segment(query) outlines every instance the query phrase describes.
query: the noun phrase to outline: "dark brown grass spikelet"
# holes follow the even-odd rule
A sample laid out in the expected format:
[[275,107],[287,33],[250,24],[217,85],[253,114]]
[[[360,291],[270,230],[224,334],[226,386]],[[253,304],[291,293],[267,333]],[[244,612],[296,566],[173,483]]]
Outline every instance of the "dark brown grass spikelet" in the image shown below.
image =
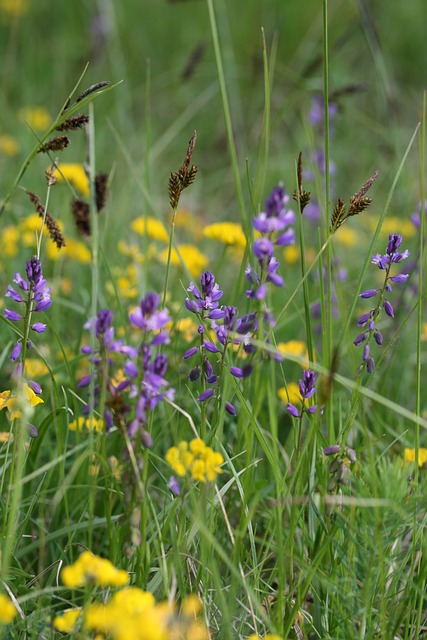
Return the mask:
[[91,232],[90,217],[90,209],[88,204],[84,201],[78,198],[74,198],[71,203],[71,210],[75,225],[79,234],[86,237],[89,237]]
[[108,193],[108,174],[104,173],[98,173],[95,177],[95,185],[96,207],[98,212],[104,208],[107,199]]
[[343,223],[346,218],[346,209],[344,201],[339,197],[336,205],[335,206],[331,218],[330,229],[331,227],[331,232],[335,231]]
[[376,170],[372,176],[365,182],[357,193],[351,196],[349,206],[347,211],[342,199],[339,198],[331,217],[330,230],[332,234],[350,217],[363,212],[372,202],[372,198],[368,197],[365,197],[365,195],[372,185],[378,176],[378,170]]
[[89,115],[80,114],[79,115],[73,116],[64,121],[64,122],[56,127],[56,131],[61,131],[76,130],[82,128],[85,124],[89,122]]
[[170,207],[175,210],[178,205],[179,200],[181,192],[181,185],[178,173],[172,172],[169,179],[168,188]]
[[49,233],[50,237],[57,247],[59,249],[66,245],[65,240],[59,227],[55,219],[52,214],[48,211],[45,212],[45,208],[41,202],[39,197],[34,193],[27,190],[27,194],[34,205],[36,210],[40,217],[45,218],[45,223]]
[[82,92],[76,99],[76,103],[80,102],[82,100],[89,95],[97,91],[102,88],[107,86],[110,85],[110,81],[102,81],[92,85]]
[[193,74],[202,59],[206,49],[206,43],[202,41],[203,42],[198,43],[191,53],[188,59],[184,69],[181,75],[182,80],[185,81],[189,79]]
[[187,187],[194,181],[197,171],[197,165],[190,165],[192,155],[195,147],[197,135],[195,130],[188,144],[186,155],[183,163],[178,172],[172,172],[169,179],[168,191],[170,204],[173,209],[177,208],[180,196],[183,190]]
[[55,152],[64,150],[68,146],[70,142],[69,137],[65,135],[63,136],[59,136],[54,138],[39,146],[37,153],[45,153],[51,151]]
[[304,209],[310,201],[310,192],[308,192],[303,189],[302,174],[302,153],[301,150],[298,157],[297,166],[297,174],[298,190],[294,191],[293,199],[299,203],[300,211],[302,213]]

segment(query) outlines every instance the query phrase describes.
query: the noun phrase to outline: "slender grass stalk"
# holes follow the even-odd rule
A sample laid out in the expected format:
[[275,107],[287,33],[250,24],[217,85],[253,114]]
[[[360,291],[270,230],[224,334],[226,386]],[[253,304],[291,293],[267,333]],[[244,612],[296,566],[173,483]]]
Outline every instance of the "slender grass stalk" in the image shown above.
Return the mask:
[[214,47],[218,78],[222,102],[226,130],[231,163],[238,201],[242,218],[242,224],[245,229],[249,229],[251,224],[245,205],[239,167],[237,154],[233,131],[232,120],[227,89],[227,85],[223,66],[220,43],[216,20],[213,0],[207,0],[208,9],[212,38]]

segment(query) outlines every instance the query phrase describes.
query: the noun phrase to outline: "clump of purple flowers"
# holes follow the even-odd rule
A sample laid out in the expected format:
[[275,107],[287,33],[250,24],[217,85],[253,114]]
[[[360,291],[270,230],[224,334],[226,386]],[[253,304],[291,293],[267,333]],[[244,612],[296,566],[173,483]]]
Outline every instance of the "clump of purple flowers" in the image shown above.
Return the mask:
[[295,220],[295,213],[288,206],[290,198],[283,185],[279,184],[273,190],[265,202],[265,211],[259,213],[253,220],[253,226],[262,236],[254,241],[253,250],[258,266],[257,270],[248,264],[245,274],[252,287],[246,291],[247,298],[261,300],[265,298],[267,291],[266,284],[270,282],[277,287],[282,287],[284,283],[283,279],[277,272],[280,263],[276,259],[274,255],[274,247],[295,244],[295,231],[289,227]]
[[[92,401],[86,404],[84,412],[89,413],[99,402],[104,389],[107,393],[102,411],[108,433],[113,425],[126,430],[129,436],[133,437],[140,431],[142,443],[146,446],[151,446],[151,437],[144,429],[150,413],[164,397],[173,400],[174,392],[165,378],[168,363],[167,356],[157,352],[157,347],[168,342],[169,338],[165,325],[171,320],[166,309],[158,309],[160,298],[156,293],[149,292],[129,317],[131,324],[142,332],[142,339],[138,349],[114,338],[113,313],[109,308],[99,311],[96,318],[89,320],[85,325],[95,336],[98,342],[97,347],[83,346],[82,351],[94,365],[94,371],[80,380],[79,387],[92,387]],[[126,358],[123,368],[125,376],[119,383],[113,381],[114,364],[113,354],[119,354]],[[122,398],[125,389],[127,393],[126,399]]]
[[11,322],[23,322],[23,337],[18,340],[12,350],[10,359],[14,362],[19,360],[14,373],[19,376],[22,374],[23,363],[22,361],[23,343],[25,342],[24,356],[26,351],[32,347],[32,342],[28,337],[30,329],[35,332],[41,334],[46,330],[46,324],[40,321],[32,322],[32,314],[45,311],[50,307],[52,303],[50,294],[51,290],[47,285],[46,281],[43,277],[41,261],[35,256],[26,262],[26,279],[21,276],[19,272],[15,273],[13,282],[17,285],[18,291],[13,285],[8,285],[6,296],[18,303],[24,305],[25,309],[22,314],[10,309],[4,309],[4,317]]
[[370,344],[372,336],[377,345],[381,346],[383,342],[383,336],[375,324],[382,308],[389,317],[394,318],[394,309],[388,298],[388,293],[392,292],[392,283],[401,284],[407,281],[409,274],[402,273],[393,276],[389,275],[393,264],[399,263],[409,256],[408,249],[400,253],[399,248],[402,242],[402,236],[398,234],[390,234],[388,243],[385,255],[377,254],[372,257],[372,263],[376,265],[379,269],[385,271],[384,283],[382,288],[365,290],[359,296],[364,299],[377,298],[376,306],[369,311],[362,314],[358,319],[358,327],[368,327],[354,339],[355,347],[364,344],[362,364],[360,368],[361,373],[366,366],[368,373],[372,373],[375,368],[375,361],[371,354]]
[[[226,306],[220,308],[219,301],[224,294],[215,281],[215,275],[210,272],[203,272],[200,281],[200,289],[192,282],[187,290],[190,295],[185,301],[186,308],[197,316],[199,320],[198,332],[200,336],[200,345],[192,347],[184,353],[183,359],[187,360],[199,353],[200,362],[190,370],[188,377],[192,383],[202,378],[202,391],[196,399],[200,402],[205,402],[217,395],[222,371],[225,365],[225,355],[229,344],[238,344],[244,340],[232,337],[232,333],[238,333],[243,320],[237,318],[237,309],[233,306]],[[244,378],[251,374],[252,367],[249,363],[242,367],[230,366],[229,371],[235,378]],[[207,319],[212,321],[211,326],[216,335],[220,348],[212,340],[207,339],[204,324]],[[218,374],[214,372],[214,368],[211,362],[212,354],[219,360],[220,370]],[[236,408],[229,402],[225,402],[225,409],[231,415],[236,416]],[[221,325],[217,322],[222,320]]]
[[317,405],[310,405],[307,401],[315,395],[316,390],[315,386],[316,374],[314,371],[308,369],[303,371],[303,378],[299,380],[299,390],[302,402],[301,410],[291,403],[287,403],[287,410],[291,416],[301,419],[304,413],[312,414],[317,411]]

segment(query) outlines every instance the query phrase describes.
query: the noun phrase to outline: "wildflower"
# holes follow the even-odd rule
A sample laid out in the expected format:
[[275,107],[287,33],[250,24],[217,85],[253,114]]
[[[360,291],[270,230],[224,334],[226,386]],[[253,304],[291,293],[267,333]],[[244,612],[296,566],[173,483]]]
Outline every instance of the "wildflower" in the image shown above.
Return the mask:
[[204,236],[218,241],[226,245],[237,247],[244,249],[246,246],[246,238],[240,224],[229,222],[220,222],[205,226],[203,232]]
[[[418,448],[418,467],[422,467],[427,464],[427,448]],[[404,453],[404,462],[415,462],[415,458],[416,450],[409,448],[405,448]]]
[[[193,277],[197,277],[207,266],[208,262],[207,258],[195,245],[188,244],[177,245],[177,249],[173,248],[171,255],[171,264],[175,266],[180,266],[184,265]],[[168,255],[168,249],[166,248],[160,252],[159,257],[160,261],[165,264],[167,263]]]
[[17,611],[11,600],[6,596],[0,593],[0,624],[8,624],[12,622],[16,615]]
[[[11,298],[14,302],[24,304],[26,308],[24,314],[22,315],[15,311],[7,308],[4,311],[4,317],[11,322],[19,322],[24,320],[24,335],[27,335],[28,328],[38,333],[43,333],[47,327],[44,323],[38,322],[31,324],[32,314],[38,312],[45,311],[51,306],[50,289],[46,287],[46,282],[43,277],[41,261],[35,256],[26,262],[26,271],[27,279],[24,279],[19,273],[15,273],[13,282],[17,285],[19,290],[15,289],[12,285],[9,285],[5,296]],[[11,360],[14,361],[20,359],[23,346],[21,337],[11,351]],[[26,344],[26,349],[30,349],[33,346],[31,340],[27,339]]]
[[72,608],[74,609],[69,609],[63,612],[62,616],[56,616],[53,621],[53,625],[55,629],[63,633],[72,634],[77,628],[78,622],[81,616],[82,610],[81,608]]
[[284,342],[278,343],[277,348],[281,355],[286,359],[286,355],[293,355],[298,356],[302,358],[304,362],[303,363],[304,368],[308,368],[308,353],[306,344],[304,342],[297,340],[291,340],[285,343]]
[[155,218],[147,216],[141,216],[134,219],[131,224],[131,228],[139,235],[147,235],[148,238],[168,243],[169,237],[165,228],[162,222]]
[[406,282],[410,275],[402,273],[392,276],[390,275],[392,266],[400,262],[409,256],[408,249],[400,253],[399,249],[402,242],[402,236],[398,234],[390,234],[385,255],[377,254],[372,257],[372,263],[385,272],[384,282],[382,288],[376,289],[368,289],[359,294],[362,299],[366,299],[377,298],[376,306],[369,311],[362,314],[358,319],[357,323],[359,327],[368,327],[354,339],[354,346],[359,346],[365,342],[360,373],[366,367],[367,373],[372,373],[375,369],[375,362],[373,357],[370,352],[370,346],[371,338],[373,338],[377,345],[381,346],[383,342],[382,335],[376,326],[376,321],[382,308],[389,317],[394,318],[395,313],[392,305],[385,295],[392,291],[392,284],[401,284]]
[[28,107],[20,109],[19,114],[20,119],[24,121],[33,129],[37,131],[43,131],[49,128],[52,122],[51,116],[45,107],[39,106],[34,107]]
[[279,636],[275,634],[268,634],[262,637],[257,635],[258,634],[250,634],[252,635],[247,638],[247,640],[281,640],[283,639]]
[[279,397],[285,404],[292,403],[293,405],[301,403],[301,397],[299,392],[299,388],[298,384],[294,382],[287,383],[287,387],[282,387],[278,389],[277,393]]
[[199,439],[194,439],[189,443],[182,441],[177,446],[169,449],[166,454],[165,459],[179,477],[183,477],[188,473],[193,480],[198,480],[202,482],[214,482],[218,474],[222,473],[222,469],[220,468],[224,461],[223,456],[219,453],[213,451],[210,447],[206,446],[203,440]]
[[88,431],[102,432],[104,428],[104,421],[101,419],[97,419],[93,417],[87,418],[81,416],[77,419],[69,423],[68,428],[72,431],[77,431],[81,432],[84,431],[84,427]]
[[89,180],[83,165],[76,163],[59,163],[54,173],[54,177],[60,182],[65,180],[67,181],[84,196],[88,197],[90,193]]
[[61,573],[61,578],[65,586],[76,588],[88,585],[105,586],[123,586],[129,583],[129,577],[127,571],[116,569],[112,563],[107,559],[102,558],[93,554],[89,551],[85,551],[79,557],[75,563],[64,568]]
[[5,134],[0,134],[0,154],[3,154],[7,156],[17,156],[20,150],[19,145],[16,140],[12,136]]
[[349,478],[351,472],[350,469],[351,465],[355,463],[357,459],[356,452],[351,448],[344,445],[339,445],[337,444],[326,447],[323,451],[325,456],[333,458],[329,465],[330,477],[328,485],[328,489],[331,493],[336,489],[338,485],[348,484]]
[[298,387],[301,400],[301,410],[299,411],[297,407],[288,401],[287,410],[292,417],[302,417],[303,413],[307,412],[311,414],[315,413],[317,409],[316,405],[309,406],[307,402],[314,394],[316,390],[314,386],[316,377],[316,373],[313,371],[308,369],[303,371],[303,378],[299,380]]

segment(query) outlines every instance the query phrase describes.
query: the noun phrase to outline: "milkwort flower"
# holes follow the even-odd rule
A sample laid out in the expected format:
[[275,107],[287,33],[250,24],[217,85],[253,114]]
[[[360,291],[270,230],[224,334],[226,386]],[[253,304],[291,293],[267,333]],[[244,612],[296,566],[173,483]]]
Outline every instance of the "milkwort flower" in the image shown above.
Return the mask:
[[265,210],[253,218],[253,228],[260,233],[261,237],[255,240],[253,247],[254,255],[258,266],[258,270],[248,264],[246,271],[246,276],[252,287],[245,292],[248,298],[261,300],[265,298],[267,291],[266,284],[270,282],[278,287],[282,287],[284,283],[283,279],[277,272],[279,264],[274,255],[274,247],[295,244],[295,232],[290,227],[295,220],[295,213],[288,206],[290,198],[283,185],[279,183],[272,191],[265,202]]
[[114,422],[119,423],[125,419],[130,410],[129,404],[123,401],[122,392],[130,386],[130,379],[124,378],[117,383],[113,378],[114,361],[111,355],[118,353],[127,356],[136,356],[136,350],[126,344],[121,340],[116,340],[113,325],[113,312],[109,309],[101,309],[95,318],[91,318],[85,323],[84,328],[89,330],[98,343],[93,347],[86,345],[81,348],[81,352],[88,357],[93,366],[92,373],[85,376],[78,383],[79,388],[88,388],[90,397],[82,412],[86,415],[97,406],[101,398],[103,398],[103,405],[102,410],[107,432],[112,428]]
[[[200,360],[199,364],[192,368],[188,376],[190,381],[194,382],[202,378],[202,391],[196,399],[200,402],[205,402],[217,395],[223,369],[225,365],[225,356],[228,346],[233,343],[237,344],[243,340],[231,336],[235,332],[239,333],[239,323],[242,321],[237,318],[237,309],[233,306],[225,306],[221,309],[218,301],[222,298],[223,292],[215,281],[215,275],[210,272],[204,272],[201,277],[200,289],[192,282],[187,289],[190,295],[185,301],[185,305],[188,310],[196,315],[199,321],[198,332],[200,336],[200,345],[189,348],[184,354],[183,359],[186,360],[199,353]],[[234,377],[243,378],[250,375],[252,368],[249,364],[242,368],[231,366],[229,370]],[[211,328],[215,332],[219,347],[205,335],[205,320],[211,320]],[[214,373],[214,369],[210,359],[213,354],[219,356],[220,374]],[[236,415],[236,408],[229,402],[225,402],[225,409],[231,415]]]
[[372,264],[374,264],[381,270],[385,271],[384,283],[382,288],[368,289],[358,295],[363,299],[377,298],[375,307],[359,316],[358,321],[358,327],[366,327],[366,329],[355,338],[354,343],[356,347],[363,345],[363,356],[362,363],[359,369],[359,373],[362,373],[365,368],[369,373],[373,373],[376,365],[371,353],[371,339],[373,337],[377,345],[381,346],[383,342],[383,336],[375,324],[382,308],[389,317],[394,318],[394,309],[388,298],[387,294],[392,292],[392,283],[401,284],[406,282],[410,275],[402,273],[392,276],[390,274],[392,266],[406,259],[410,254],[408,250],[401,252],[399,250],[402,240],[402,236],[398,234],[390,234],[385,255],[375,254],[372,258]]
[[157,351],[157,347],[169,343],[169,334],[165,327],[170,321],[168,309],[159,309],[160,296],[153,292],[148,292],[141,301],[139,306],[129,317],[131,324],[142,331],[142,340],[137,352],[135,361],[132,353],[125,364],[124,371],[132,382],[130,395],[136,399],[134,415],[128,424],[128,435],[133,438],[139,430],[144,446],[151,447],[151,437],[144,429],[150,412],[165,398],[172,401],[174,397],[175,390],[170,387],[165,377],[168,365],[168,360],[166,355]]
[[314,414],[317,410],[317,405],[311,405],[308,401],[312,398],[316,391],[315,385],[316,373],[309,369],[303,371],[303,378],[299,380],[298,387],[301,400],[301,408],[300,410],[293,404],[289,402],[286,407],[289,414],[294,417],[301,419],[304,413]]
[[[50,294],[51,289],[46,286],[46,281],[43,277],[41,261],[35,256],[26,262],[26,271],[27,279],[23,278],[19,272],[15,273],[13,282],[17,285],[18,289],[9,284],[5,295],[15,302],[25,306],[23,315],[11,309],[4,309],[4,317],[11,322],[24,322],[23,332],[24,338],[20,338],[12,350],[11,355],[11,360],[14,361],[20,360],[23,349],[23,341],[25,338],[25,347],[24,352],[32,347],[32,342],[28,337],[29,329],[37,333],[43,333],[46,329],[46,324],[42,322],[35,322],[31,323],[33,313],[45,311],[52,305]],[[22,371],[22,361],[20,367]]]

